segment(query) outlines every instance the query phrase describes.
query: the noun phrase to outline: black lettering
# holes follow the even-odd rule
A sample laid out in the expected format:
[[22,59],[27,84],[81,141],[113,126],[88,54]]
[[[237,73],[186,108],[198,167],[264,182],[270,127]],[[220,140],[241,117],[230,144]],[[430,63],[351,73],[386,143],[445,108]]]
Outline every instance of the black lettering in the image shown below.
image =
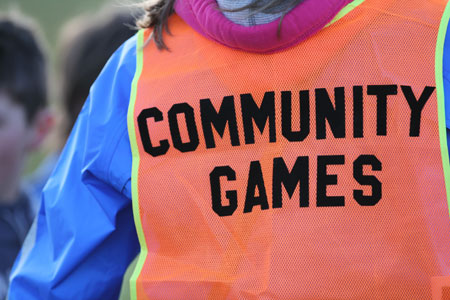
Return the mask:
[[361,86],[354,86],[353,89],[353,134],[354,138],[362,138],[363,136],[363,87]]
[[233,95],[224,97],[218,113],[217,112],[212,104],[210,99],[204,99],[200,100],[201,119],[205,138],[206,148],[215,148],[215,142],[213,133],[212,128],[212,124],[219,135],[223,138],[225,130],[227,123],[229,124],[229,129],[231,141],[231,146],[239,146],[240,144],[237,125],[234,101]]
[[210,174],[211,195],[212,199],[212,209],[217,215],[222,216],[228,216],[232,215],[237,208],[238,204],[237,199],[237,191],[233,190],[229,191],[226,191],[226,197],[229,201],[229,204],[225,206],[222,203],[221,196],[220,177],[225,177],[229,181],[236,181],[236,173],[231,167],[227,166],[221,166],[219,167],[215,167],[213,171]]
[[159,146],[153,146],[151,140],[147,120],[152,117],[155,121],[155,122],[159,122],[163,120],[163,114],[158,108],[155,107],[142,110],[137,119],[138,123],[139,131],[141,138],[142,143],[145,151],[154,157],[166,154],[170,146],[168,140],[161,140]]
[[387,95],[397,95],[397,85],[369,85],[367,88],[367,95],[377,95],[377,136],[386,136],[387,118]]
[[268,119],[269,127],[269,141],[272,143],[276,142],[275,114],[274,92],[266,92],[264,96],[260,107],[256,104],[251,94],[242,94],[241,97],[242,115],[243,119],[245,142],[247,144],[255,144],[253,122],[254,121],[257,127],[262,134]]
[[[169,124],[172,137],[173,145],[175,148],[182,152],[187,152],[196,150],[199,144],[199,140],[198,133],[195,121],[194,111],[192,107],[187,103],[180,103],[172,106],[168,113]],[[189,137],[189,142],[182,142],[181,135],[177,117],[178,114],[184,114]]]
[[420,133],[421,115],[423,109],[428,100],[429,100],[435,89],[435,87],[426,86],[418,100],[415,96],[410,86],[401,86],[402,91],[408,103],[411,110],[410,125],[410,131],[409,135],[412,137],[418,137]]
[[274,159],[273,164],[273,208],[282,208],[282,186],[283,184],[290,198],[292,197],[297,185],[299,185],[299,207],[309,207],[309,158],[306,156],[301,156],[296,158],[296,161],[290,173],[283,159],[279,157]]
[[336,156],[318,156],[317,159],[317,207],[337,207],[345,205],[345,196],[327,196],[326,194],[328,185],[337,185],[337,175],[333,174],[327,174],[327,165],[342,165],[345,163],[345,159],[344,155],[338,155]]
[[300,131],[292,131],[292,97],[290,91],[281,91],[282,108],[281,112],[282,124],[282,133],[285,138],[290,142],[303,141],[307,137],[310,132],[310,106],[309,91],[305,90],[299,92],[300,122]]
[[326,139],[326,120],[330,126],[332,133],[335,138],[345,138],[345,91],[344,87],[338,87],[334,89],[335,97],[335,108],[326,89],[322,88],[315,90],[316,100],[316,131],[317,139]]
[[[253,207],[257,205],[261,205],[261,210],[266,210],[269,208],[265,186],[262,172],[261,167],[259,161],[252,161],[250,165],[246,195],[245,202],[244,213],[252,212]],[[258,190],[259,195],[256,197],[256,190]]]
[[371,166],[374,171],[382,171],[382,164],[375,156],[371,155],[361,155],[353,162],[353,171],[354,177],[357,182],[362,185],[367,185],[372,187],[372,195],[364,195],[362,190],[354,190],[353,195],[354,199],[362,206],[373,206],[378,203],[382,196],[382,184],[375,176],[363,175],[363,166],[366,165]]

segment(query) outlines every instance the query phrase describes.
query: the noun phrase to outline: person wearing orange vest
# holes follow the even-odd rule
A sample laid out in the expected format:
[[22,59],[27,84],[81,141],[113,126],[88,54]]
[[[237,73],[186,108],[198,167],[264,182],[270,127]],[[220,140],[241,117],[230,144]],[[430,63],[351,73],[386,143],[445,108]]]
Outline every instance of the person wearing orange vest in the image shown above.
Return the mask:
[[[147,8],[151,18],[141,22],[144,28],[115,53],[97,80],[75,126],[61,160],[45,188],[40,212],[11,274],[9,299],[118,299],[123,280],[122,299],[448,299],[450,295],[450,225],[447,190],[449,166],[445,121],[446,72],[450,62],[444,46],[450,13],[445,1],[343,0],[310,0],[285,2],[286,7],[270,6],[277,1],[257,1],[240,3],[252,12],[242,19],[239,10],[222,0],[163,1]],[[128,267],[129,279],[121,279]],[[167,24],[171,35],[163,34]]]

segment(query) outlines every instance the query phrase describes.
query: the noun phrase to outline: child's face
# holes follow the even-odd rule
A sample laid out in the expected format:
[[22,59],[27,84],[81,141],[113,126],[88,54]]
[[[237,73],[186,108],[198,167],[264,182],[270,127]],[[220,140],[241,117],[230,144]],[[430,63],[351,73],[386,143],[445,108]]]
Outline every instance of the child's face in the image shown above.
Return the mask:
[[16,104],[7,93],[0,91],[0,197],[3,201],[14,200],[17,195],[20,183],[20,177],[25,158],[25,154],[29,151],[30,136],[33,130],[28,126],[25,109],[19,104]]

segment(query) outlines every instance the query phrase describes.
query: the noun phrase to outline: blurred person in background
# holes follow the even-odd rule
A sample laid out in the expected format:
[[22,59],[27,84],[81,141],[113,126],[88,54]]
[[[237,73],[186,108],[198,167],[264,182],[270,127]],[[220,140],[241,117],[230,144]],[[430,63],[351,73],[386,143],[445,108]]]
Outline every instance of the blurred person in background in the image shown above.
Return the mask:
[[450,287],[450,227],[444,172],[449,169],[445,141],[444,96],[442,62],[448,71],[450,52],[444,46],[450,10],[444,11],[447,1],[433,0],[292,0],[169,0],[145,2],[146,15],[139,23],[143,29],[115,52],[93,85],[56,168],[45,189],[36,228],[31,229],[11,276],[10,299],[323,299],[444,299]]
[[105,7],[101,12],[82,15],[71,20],[64,26],[60,36],[60,44],[58,54],[59,70],[61,77],[61,99],[63,107],[65,123],[63,127],[63,141],[62,146],[64,145],[68,136],[89,93],[90,88],[108,60],[111,56],[122,44],[136,33],[137,29],[134,24],[135,20],[130,11],[124,9]]
[[67,139],[78,115],[89,93],[89,89],[110,57],[118,47],[136,32],[135,19],[128,10],[118,8],[104,7],[100,12],[83,14],[68,21],[61,29],[57,54],[57,68],[59,84],[58,91],[60,101],[56,103],[59,113],[57,122],[56,135],[52,142],[54,150],[49,153],[37,169],[26,179],[33,195],[39,196],[51,173],[59,157],[61,150]]
[[33,208],[36,207],[22,185],[22,175],[27,156],[32,151],[37,149],[52,126],[52,118],[47,108],[47,70],[45,54],[36,33],[36,24],[20,14],[6,14],[0,14],[0,299],[4,299],[7,291],[9,273],[36,212]]

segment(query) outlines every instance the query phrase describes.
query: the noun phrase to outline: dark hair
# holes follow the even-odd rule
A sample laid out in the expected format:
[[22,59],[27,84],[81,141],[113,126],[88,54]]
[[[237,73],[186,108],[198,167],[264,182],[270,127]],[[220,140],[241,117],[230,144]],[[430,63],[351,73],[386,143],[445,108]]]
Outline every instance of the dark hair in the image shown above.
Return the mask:
[[129,38],[135,34],[137,28],[131,28],[130,24],[134,24],[135,20],[129,11],[110,9],[105,9],[101,13],[93,15],[82,15],[73,19],[66,24],[62,32],[59,51],[60,55],[59,67],[62,80],[62,85],[61,96],[64,113],[66,117],[63,135],[68,136],[83,105],[89,93],[89,89],[103,68],[108,59],[119,46]]
[[47,105],[47,79],[46,60],[41,46],[38,41],[35,24],[23,17],[14,17],[11,15],[0,15],[0,91],[6,92],[12,99],[15,102],[23,106],[25,110],[28,123],[32,122],[38,111]]
[[[137,26],[140,28],[147,28],[154,27],[152,37],[158,49],[163,50],[161,49],[169,50],[163,40],[163,30],[170,34],[170,31],[168,27],[168,18],[174,11],[174,4],[176,0],[160,0],[155,2],[154,0],[147,0],[142,5],[145,12],[142,18],[137,21]],[[274,14],[281,14],[278,30],[278,34],[280,32],[281,24],[284,17],[291,9],[304,0],[253,0],[248,4],[236,9],[222,9],[218,7],[221,11],[234,12],[242,11],[247,9],[250,11],[249,16],[259,13]]]

